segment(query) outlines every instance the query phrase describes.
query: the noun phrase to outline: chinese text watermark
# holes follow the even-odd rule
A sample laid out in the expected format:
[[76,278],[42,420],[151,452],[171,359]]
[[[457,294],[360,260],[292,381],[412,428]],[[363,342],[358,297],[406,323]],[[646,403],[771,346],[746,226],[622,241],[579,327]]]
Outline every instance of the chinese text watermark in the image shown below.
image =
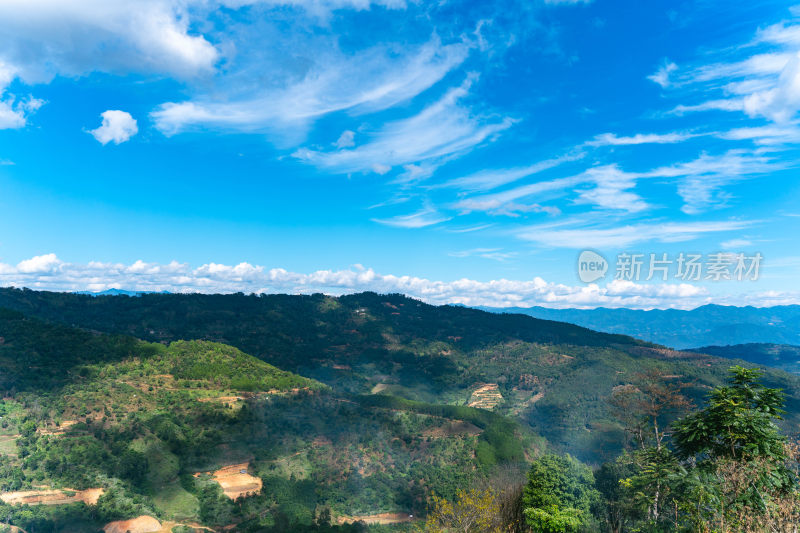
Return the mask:
[[[719,252],[707,254],[681,252],[677,254],[670,255],[666,253],[624,253],[617,254],[614,272],[614,280],[639,281],[666,281],[670,280],[691,281],[756,281],[759,277],[763,257],[759,252],[751,255],[743,253]],[[582,282],[590,283],[604,277],[609,269],[609,264],[601,254],[590,250],[585,250],[580,255],[578,261],[578,274]]]

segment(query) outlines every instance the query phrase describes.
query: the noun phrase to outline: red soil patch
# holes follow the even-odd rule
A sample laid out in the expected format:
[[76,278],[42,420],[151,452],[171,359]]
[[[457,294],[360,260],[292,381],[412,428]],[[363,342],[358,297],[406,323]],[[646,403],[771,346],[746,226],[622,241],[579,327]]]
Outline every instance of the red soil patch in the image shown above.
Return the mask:
[[6,503],[12,505],[56,505],[82,502],[88,505],[95,505],[104,492],[104,488],[93,488],[82,491],[75,491],[71,489],[50,489],[8,492],[0,494],[0,499]]
[[[225,495],[233,500],[243,497],[260,493],[263,483],[261,479],[247,473],[249,464],[248,462],[226,466],[212,473],[213,479],[221,486]],[[194,474],[195,477],[210,472],[199,472]]]

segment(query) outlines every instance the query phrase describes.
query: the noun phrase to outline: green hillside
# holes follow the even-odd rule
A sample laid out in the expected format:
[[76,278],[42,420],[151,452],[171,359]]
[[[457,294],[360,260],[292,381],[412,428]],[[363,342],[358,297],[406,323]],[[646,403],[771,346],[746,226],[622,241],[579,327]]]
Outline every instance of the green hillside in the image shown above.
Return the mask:
[[[430,494],[451,497],[456,489],[489,472],[495,465],[521,462],[543,448],[543,441],[512,420],[480,409],[413,402],[387,396],[355,396],[340,394],[317,381],[286,372],[227,345],[206,341],[175,341],[166,345],[45,323],[13,311],[0,310],[0,493],[65,488],[68,495],[91,488],[105,490],[95,506],[82,504],[25,506],[0,504],[0,521],[21,525],[30,533],[41,531],[96,531],[110,521],[149,515],[169,523],[198,523],[215,528],[231,526],[237,531],[300,531],[293,524],[308,524],[325,508],[336,518],[389,513],[424,513]],[[238,464],[250,480],[261,485],[258,493],[234,502],[213,479],[215,470]]]

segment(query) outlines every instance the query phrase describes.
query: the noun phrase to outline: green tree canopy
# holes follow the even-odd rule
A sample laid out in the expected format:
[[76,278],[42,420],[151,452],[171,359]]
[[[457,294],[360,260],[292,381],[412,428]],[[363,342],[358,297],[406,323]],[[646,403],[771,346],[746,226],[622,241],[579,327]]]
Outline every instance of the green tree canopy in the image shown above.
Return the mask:
[[730,369],[732,376],[730,385],[715,388],[710,395],[707,407],[687,416],[675,424],[673,438],[679,455],[684,458],[695,457],[701,461],[724,458],[739,459],[743,457],[758,457],[771,456],[782,459],[785,440],[774,421],[783,415],[783,394],[779,389],[767,388],[758,381],[764,374],[759,370],[735,366]]
[[533,462],[529,472],[528,481],[523,494],[523,505],[526,519],[533,532],[554,533],[578,531],[583,526],[592,520],[591,510],[599,500],[599,494],[594,487],[594,477],[590,468],[569,456],[545,455]]

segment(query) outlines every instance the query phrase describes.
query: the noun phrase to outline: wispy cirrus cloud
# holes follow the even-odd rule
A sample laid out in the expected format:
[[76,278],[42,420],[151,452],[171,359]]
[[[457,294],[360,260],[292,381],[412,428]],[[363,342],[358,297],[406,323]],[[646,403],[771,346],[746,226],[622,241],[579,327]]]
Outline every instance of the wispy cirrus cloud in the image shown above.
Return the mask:
[[742,230],[753,225],[752,221],[733,220],[723,221],[684,223],[652,223],[642,222],[610,227],[594,227],[582,224],[578,227],[568,227],[548,225],[535,225],[522,228],[515,233],[521,239],[556,248],[624,248],[636,244],[647,242],[683,242],[695,239],[702,235]]
[[151,114],[157,129],[170,136],[189,129],[203,128],[226,131],[263,132],[277,131],[285,134],[287,128],[304,127],[312,121],[330,113],[346,111],[356,115],[385,109],[416,96],[438,82],[449,72],[464,61],[469,51],[469,46],[462,42],[444,45],[435,36],[431,41],[398,56],[390,47],[377,46],[352,54],[346,54],[334,47],[320,43],[314,57],[307,58],[308,65],[302,74],[277,80],[277,86],[259,86],[252,93],[221,101],[203,96],[184,102],[171,102],[163,104]]
[[401,228],[405,228],[416,229],[435,225],[451,219],[452,218],[442,214],[433,207],[429,205],[420,210],[410,214],[396,216],[388,218],[373,218],[372,221],[383,225]]
[[775,122],[784,123],[792,120],[800,109],[800,35],[800,24],[795,19],[770,25],[757,31],[752,41],[717,53],[719,61],[680,67],[672,62],[664,65],[650,79],[666,89],[677,91],[678,95],[692,98],[695,102],[678,104],[672,111],[679,114],[713,110],[742,112],[752,117],[763,117]]
[[[470,196],[456,201],[451,208],[467,213],[478,211],[493,214],[505,214],[514,213],[514,205],[524,205],[554,197],[570,197],[573,204],[586,204],[597,208],[632,213],[647,211],[651,206],[642,196],[634,191],[639,179],[669,178],[675,181],[678,193],[683,200],[682,212],[694,214],[723,205],[730,197],[725,190],[726,186],[739,180],[791,168],[799,163],[755,150],[735,149],[713,155],[702,153],[695,159],[637,172],[626,171],[615,164],[593,167],[577,175],[547,180],[519,186],[500,192]],[[482,175],[493,176],[488,170]]]
[[526,178],[569,162],[580,160],[586,155],[582,152],[576,151],[559,157],[543,160],[526,166],[510,168],[484,170],[465,176],[451,179],[434,187],[443,188],[454,188],[466,191],[486,191]]
[[630,190],[636,186],[636,181],[641,175],[622,171],[617,165],[606,165],[589,169],[578,175],[542,181],[517,187],[501,192],[475,196],[457,201],[452,208],[466,212],[481,211],[497,214],[506,214],[518,212],[517,205],[532,205],[519,202],[525,200],[539,201],[539,195],[560,196],[572,193],[575,197],[573,201],[579,204],[588,204],[605,209],[619,210],[633,213],[647,209],[648,205],[641,197]]
[[505,261],[517,256],[519,252],[507,252],[500,248],[475,248],[473,249],[456,251],[447,253],[450,256],[460,258],[477,257],[499,261]]
[[592,140],[587,142],[586,145],[595,147],[606,146],[625,146],[645,144],[668,144],[679,143],[703,135],[703,134],[684,132],[671,132],[663,134],[644,134],[640,133],[630,136],[621,136],[611,133],[606,133],[595,136]]
[[442,97],[414,116],[386,123],[364,143],[349,149],[326,152],[316,151],[304,148],[295,152],[295,157],[327,171],[339,173],[368,172],[386,173],[393,167],[411,164],[433,166],[446,158],[469,151],[512,125],[513,119],[481,116],[473,113],[461,102],[467,95],[472,82],[471,77],[458,87],[451,89]]

